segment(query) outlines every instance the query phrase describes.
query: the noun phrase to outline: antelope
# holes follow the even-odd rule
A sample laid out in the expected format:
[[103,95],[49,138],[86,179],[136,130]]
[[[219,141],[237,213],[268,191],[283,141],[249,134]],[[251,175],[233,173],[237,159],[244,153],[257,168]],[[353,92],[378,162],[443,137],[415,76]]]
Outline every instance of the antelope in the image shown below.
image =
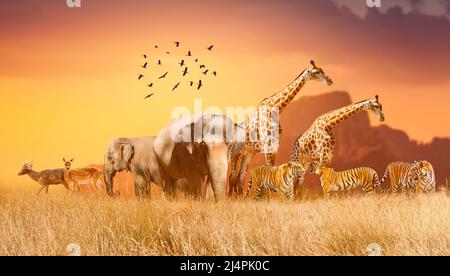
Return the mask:
[[37,195],[39,195],[41,191],[45,188],[45,193],[48,194],[48,190],[50,185],[57,185],[62,184],[66,189],[68,193],[70,190],[68,184],[65,180],[64,175],[64,169],[44,170],[40,172],[37,172],[32,169],[32,162],[26,161],[23,165],[17,176],[21,176],[27,174],[33,180],[39,183],[42,187],[38,191]]
[[80,192],[79,184],[83,185],[90,184],[91,188],[96,192],[97,190],[102,188],[102,180],[103,174],[100,169],[89,167],[91,168],[70,169],[74,159],[67,161],[63,157],[64,166],[65,164],[64,176],[64,180],[68,183],[72,184],[72,191],[75,192],[75,191]]

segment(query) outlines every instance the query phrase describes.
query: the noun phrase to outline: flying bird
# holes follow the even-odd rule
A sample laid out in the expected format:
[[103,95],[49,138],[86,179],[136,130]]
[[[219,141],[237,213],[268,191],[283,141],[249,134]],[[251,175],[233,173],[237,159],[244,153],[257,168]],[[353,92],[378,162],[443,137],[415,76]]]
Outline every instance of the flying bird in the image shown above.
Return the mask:
[[168,72],[164,73],[161,77],[160,75],[159,79],[165,78],[167,76]]
[[155,84],[152,83],[148,84],[148,88],[149,86],[150,88],[154,86],[153,85]]
[[211,51],[214,46],[215,45],[212,45],[206,48],[210,51]]
[[158,48],[158,45],[155,45],[154,48]]
[[193,86],[194,82],[192,81],[190,81],[190,86]]
[[158,64],[157,62],[158,65],[162,65],[161,60],[158,60]]
[[193,56],[191,54],[191,50],[190,52],[189,50],[187,56]]
[[178,88],[178,87],[180,84],[180,82],[179,82],[173,87],[172,91],[173,91]]
[[144,99],[150,98],[150,97],[154,95],[154,93],[150,93],[152,94],[147,95]]
[[145,54],[143,54],[144,59],[148,58],[147,57],[147,55]]
[[200,65],[200,69],[205,68],[207,67],[204,65]]
[[166,54],[170,54],[170,52],[166,52]]
[[186,66],[183,72],[183,76],[184,76],[188,73],[188,69]]
[[202,82],[200,79],[198,85],[197,89],[200,90],[200,89],[203,85],[202,86]]
[[179,64],[180,66],[184,66],[185,64],[183,59]]
[[195,62],[198,62],[198,58],[197,59],[196,57]]
[[210,71],[208,70],[204,71],[206,72],[201,72],[205,75],[208,75],[206,74]]
[[138,80],[139,80],[145,76],[143,74],[139,74],[138,76]]
[[143,64],[142,66],[143,68],[147,68],[148,62],[145,62],[144,66]]
[[180,42],[174,42],[177,48],[178,46],[179,48]]
[[217,72],[215,71],[214,71],[211,73],[215,76],[217,76]]

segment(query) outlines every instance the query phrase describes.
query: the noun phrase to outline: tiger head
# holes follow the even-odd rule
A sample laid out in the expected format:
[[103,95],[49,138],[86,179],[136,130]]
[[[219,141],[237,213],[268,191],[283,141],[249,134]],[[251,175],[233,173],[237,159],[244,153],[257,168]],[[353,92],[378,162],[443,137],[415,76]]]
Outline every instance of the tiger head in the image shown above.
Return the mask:
[[314,174],[318,175],[320,177],[325,173],[333,169],[327,167],[324,165],[317,165],[314,170]]
[[306,171],[302,164],[298,162],[288,162],[287,165],[287,169],[291,172],[298,178],[300,179],[304,177]]
[[416,161],[412,164],[414,164],[414,176],[413,180],[415,181],[419,181],[426,182],[434,181],[435,176],[434,174],[434,170],[430,162],[426,161]]

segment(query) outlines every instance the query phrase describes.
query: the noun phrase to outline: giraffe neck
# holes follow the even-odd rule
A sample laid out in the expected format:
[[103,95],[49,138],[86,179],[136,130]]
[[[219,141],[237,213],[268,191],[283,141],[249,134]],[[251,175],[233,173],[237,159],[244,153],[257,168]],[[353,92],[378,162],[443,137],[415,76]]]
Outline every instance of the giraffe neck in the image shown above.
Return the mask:
[[327,126],[331,128],[331,129],[335,127],[342,122],[346,120],[352,116],[362,111],[367,110],[370,106],[370,100],[366,100],[361,102],[350,105],[336,110],[329,113],[325,115],[325,118],[327,122]]
[[291,102],[304,86],[308,79],[307,77],[308,71],[304,70],[296,79],[283,90],[264,100],[260,104],[260,106],[263,105],[269,106],[273,108],[278,108],[280,114],[284,110],[287,105]]
[[41,174],[42,173],[31,170],[29,170],[27,173],[31,179],[37,182],[38,182],[41,175]]

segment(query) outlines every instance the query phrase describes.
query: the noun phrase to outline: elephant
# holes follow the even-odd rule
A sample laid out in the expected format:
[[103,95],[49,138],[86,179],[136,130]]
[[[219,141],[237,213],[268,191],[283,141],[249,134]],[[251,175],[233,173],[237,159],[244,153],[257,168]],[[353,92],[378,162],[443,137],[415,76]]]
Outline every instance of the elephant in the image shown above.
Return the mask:
[[[104,174],[103,172],[107,193],[111,196],[115,196],[113,189],[113,178],[117,172],[125,170],[133,173],[134,179],[135,195],[138,197],[150,197],[150,182],[160,185],[162,182],[158,164],[153,149],[155,137],[136,137],[134,138],[114,138],[109,147],[104,159]],[[184,192],[186,192],[187,183],[185,179],[180,179],[174,185]]]
[[154,143],[154,151],[156,155],[160,169],[163,184],[163,188],[166,194],[173,194],[174,180],[185,178],[188,184],[187,186],[188,194],[192,194],[196,198],[200,197],[205,198],[206,192],[206,185],[202,185],[202,181],[206,176],[214,194],[216,201],[223,199],[226,194],[228,161],[231,148],[237,143],[239,134],[246,133],[244,129],[236,124],[228,117],[224,115],[210,114],[202,114],[188,116],[173,121],[164,127],[157,136]]

